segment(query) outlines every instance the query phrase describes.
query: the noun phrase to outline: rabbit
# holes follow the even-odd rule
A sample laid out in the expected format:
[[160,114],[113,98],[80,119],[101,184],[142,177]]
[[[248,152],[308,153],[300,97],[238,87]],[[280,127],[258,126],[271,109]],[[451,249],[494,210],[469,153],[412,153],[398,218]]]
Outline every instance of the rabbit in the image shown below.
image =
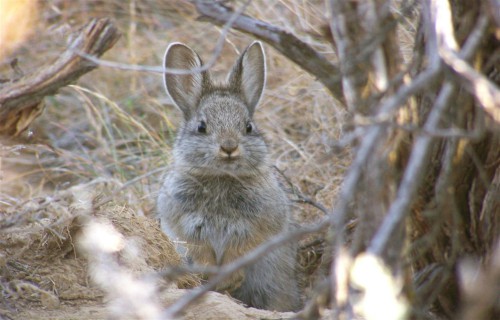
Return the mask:
[[[168,95],[181,112],[184,120],[179,129],[173,148],[173,162],[165,177],[157,199],[157,213],[163,231],[178,245],[177,250],[189,260],[198,264],[219,266],[235,260],[272,237],[291,228],[289,199],[278,181],[275,170],[270,164],[268,147],[253,119],[253,115],[264,90],[266,79],[265,55],[262,44],[256,40],[240,55],[228,76],[225,84],[213,82],[208,71],[185,74],[164,74],[164,85]],[[296,278],[296,244],[289,244],[271,252],[254,264],[239,271],[226,281],[217,286],[216,291],[226,292],[251,307],[281,311],[297,311],[302,305],[300,292]],[[200,70],[203,64],[198,54],[183,43],[171,43],[165,51],[164,68]]]

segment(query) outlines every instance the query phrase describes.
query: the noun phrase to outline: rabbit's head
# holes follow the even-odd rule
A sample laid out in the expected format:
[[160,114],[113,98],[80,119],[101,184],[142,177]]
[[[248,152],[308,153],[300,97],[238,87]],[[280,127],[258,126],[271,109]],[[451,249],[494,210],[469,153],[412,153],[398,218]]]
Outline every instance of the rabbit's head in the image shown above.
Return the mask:
[[203,64],[198,54],[184,44],[174,43],[168,46],[164,59],[164,67],[172,69],[192,70],[189,74],[166,73],[164,77],[165,89],[177,107],[182,111],[184,119],[174,146],[174,160],[177,167],[181,166],[190,172],[205,175],[224,175],[247,176],[258,175],[262,167],[267,161],[267,147],[253,120],[254,111],[261,97],[265,84],[266,69],[264,52],[261,43],[256,40],[240,56],[229,74],[226,83],[220,84],[212,82],[208,71],[201,71]]

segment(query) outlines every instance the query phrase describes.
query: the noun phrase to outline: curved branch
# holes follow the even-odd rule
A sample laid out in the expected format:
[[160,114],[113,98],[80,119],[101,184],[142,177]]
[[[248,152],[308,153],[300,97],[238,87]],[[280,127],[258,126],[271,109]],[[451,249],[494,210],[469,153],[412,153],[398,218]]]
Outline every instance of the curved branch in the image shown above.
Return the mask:
[[[269,44],[307,72],[318,79],[330,92],[336,98],[343,103],[344,99],[340,69],[334,65],[307,44],[292,34],[275,26],[243,14],[235,19],[232,28],[251,35]],[[202,18],[218,25],[223,25],[229,21],[233,15],[233,9],[228,7],[217,1],[194,0],[193,2]]]
[[66,86],[80,77],[96,68],[98,65],[80,56],[77,52],[82,52],[94,56],[100,56],[114,45],[119,37],[119,32],[109,19],[93,19],[82,28],[80,32],[56,61],[48,63],[37,71],[22,78],[13,83],[4,84],[0,89],[0,134],[13,135],[18,135],[27,128],[30,123],[43,111],[43,97],[55,94],[60,88]]

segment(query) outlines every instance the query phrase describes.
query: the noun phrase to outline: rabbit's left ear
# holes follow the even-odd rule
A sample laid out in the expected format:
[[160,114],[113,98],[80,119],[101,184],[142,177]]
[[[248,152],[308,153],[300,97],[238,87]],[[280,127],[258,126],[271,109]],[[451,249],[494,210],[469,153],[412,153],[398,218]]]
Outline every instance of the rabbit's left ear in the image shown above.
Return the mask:
[[256,41],[247,47],[236,62],[228,77],[228,82],[233,89],[242,94],[249,109],[249,113],[252,115],[262,95],[265,86],[266,76],[265,56],[262,45],[260,41]]
[[[169,94],[175,104],[183,113],[186,120],[188,120],[195,114],[204,89],[208,86],[209,80],[207,72],[202,72],[198,71],[187,74],[164,74],[164,84],[166,92]],[[163,64],[165,68],[180,69],[187,71],[201,68],[203,63],[197,53],[187,46],[181,43],[176,42],[169,45],[166,50]]]

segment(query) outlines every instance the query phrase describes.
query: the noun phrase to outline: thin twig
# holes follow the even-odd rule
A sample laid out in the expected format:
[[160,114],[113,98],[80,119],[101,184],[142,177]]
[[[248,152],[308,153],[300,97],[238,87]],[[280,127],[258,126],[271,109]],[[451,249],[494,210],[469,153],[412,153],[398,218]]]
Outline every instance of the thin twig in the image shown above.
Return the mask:
[[[436,33],[438,34],[439,54],[445,64],[449,66],[459,77],[465,84],[466,89],[474,96],[484,109],[495,121],[500,122],[500,91],[498,87],[485,76],[475,70],[458,52],[458,45],[454,35],[451,7],[448,1],[432,1],[433,11],[440,17],[436,22]],[[475,36],[480,39],[489,23],[488,15],[485,14],[480,16],[477,24]],[[483,31],[478,35],[476,34],[480,31]]]
[[213,51],[209,60],[200,67],[189,69],[167,68],[163,67],[122,63],[101,59],[81,51],[74,51],[80,56],[102,67],[108,67],[122,70],[133,71],[138,71],[165,74],[181,74],[181,75],[198,73],[206,71],[213,67],[220,55],[227,35],[238,17],[241,16],[252,0],[248,0],[237,10],[231,13],[223,27],[221,32],[217,40]]
[[318,209],[324,213],[327,218],[331,213],[332,212],[328,209],[322,204],[315,201],[309,197],[305,196],[299,189],[299,188],[294,185],[287,175],[283,174],[285,173],[274,165],[273,167],[285,180],[289,186],[293,193],[293,194],[297,196],[297,200],[293,200],[298,203],[308,204]]
[[324,213],[327,218],[330,214],[332,212],[325,207],[325,206],[320,203],[319,203],[308,197],[304,196],[301,194],[297,194],[298,198],[297,200],[294,200],[299,203],[308,204],[318,209]]

